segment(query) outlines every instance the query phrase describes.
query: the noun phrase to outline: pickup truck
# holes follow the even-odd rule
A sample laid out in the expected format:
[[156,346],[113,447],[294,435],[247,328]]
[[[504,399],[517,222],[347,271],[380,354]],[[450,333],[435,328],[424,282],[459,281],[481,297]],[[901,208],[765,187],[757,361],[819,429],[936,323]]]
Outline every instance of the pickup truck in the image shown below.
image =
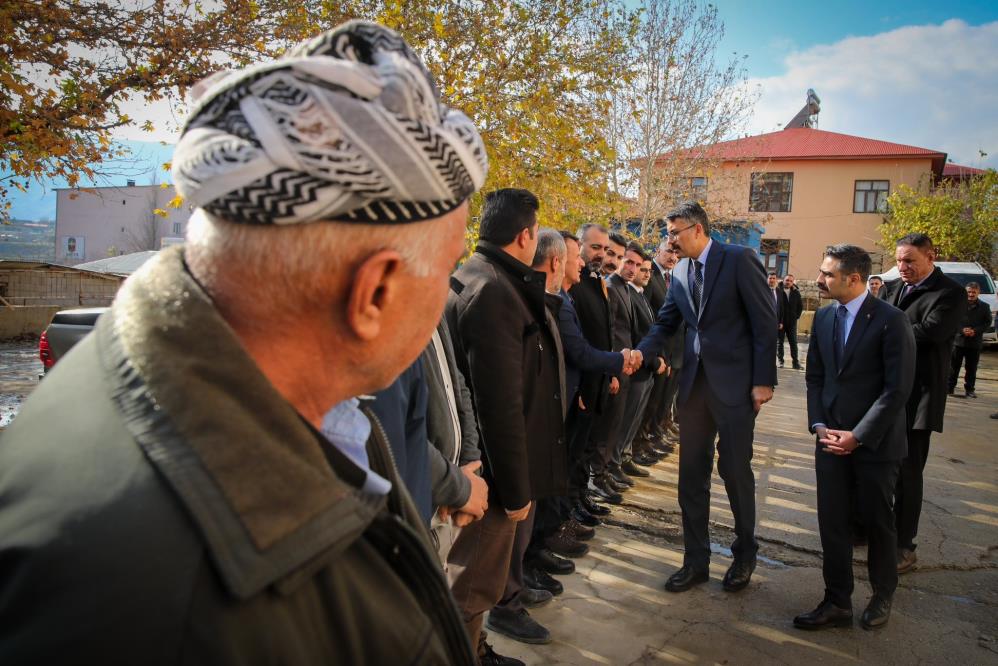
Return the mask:
[[106,307],[95,307],[60,311],[56,313],[49,325],[39,338],[39,354],[45,373],[78,342],[93,329],[99,316],[109,309]]

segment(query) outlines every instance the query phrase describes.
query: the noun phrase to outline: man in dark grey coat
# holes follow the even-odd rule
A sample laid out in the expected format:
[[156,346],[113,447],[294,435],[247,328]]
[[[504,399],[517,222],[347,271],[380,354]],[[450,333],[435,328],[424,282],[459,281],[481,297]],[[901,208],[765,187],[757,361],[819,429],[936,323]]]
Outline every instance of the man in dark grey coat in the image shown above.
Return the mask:
[[977,282],[969,282],[965,287],[967,295],[967,307],[965,316],[954,343],[948,389],[950,394],[954,393],[961,368],[965,363],[964,388],[966,398],[976,398],[976,379],[977,369],[983,345],[983,334],[992,323],[993,317],[989,305],[979,299],[981,288]]
[[[351,22],[291,50],[288,58],[216,78],[193,91],[198,98],[173,156],[174,182],[194,209],[185,245],[162,250],[127,281],[92,333],[60,361],[27,401],[0,443],[0,664],[473,664],[477,662],[423,525],[397,474],[382,429],[355,398],[388,386],[424,349],[444,307],[450,270],[463,252],[468,198],[487,176],[483,149],[470,120],[441,106],[424,67],[398,35],[372,23]],[[324,166],[346,160],[364,164],[381,188],[359,187],[354,175]],[[363,147],[338,141],[347,134],[365,139]],[[307,124],[310,143],[297,133]]]
[[896,491],[895,504],[898,538],[898,573],[910,572],[917,560],[915,539],[917,535],[923,495],[923,471],[928,458],[931,432],[942,432],[943,426],[952,346],[967,307],[967,297],[963,288],[934,265],[935,252],[931,239],[923,233],[912,233],[897,241],[896,259],[901,279],[881,288],[880,297],[904,311],[912,327],[916,342],[915,383],[906,407],[908,430],[908,454],[902,463]]
[[817,279],[819,291],[838,302],[817,311],[808,352],[806,376],[809,431],[816,434],[815,464],[818,500],[818,518],[823,554],[824,598],[814,611],[795,617],[794,625],[805,630],[851,625],[853,583],[851,522],[854,510],[860,514],[868,539],[868,572],[873,595],[860,621],[866,630],[886,625],[898,579],[896,568],[896,536],[892,508],[892,498],[900,462],[906,452],[906,431],[903,407],[910,392],[914,374],[915,341],[903,313],[868,293],[865,284],[871,269],[870,255],[854,245],[829,246]]
[[[544,643],[550,639],[547,630],[528,616],[523,598],[522,561],[531,530],[517,528],[518,521],[532,521],[535,498],[563,494],[567,487],[563,410],[563,363],[559,355],[557,326],[544,305],[546,275],[530,268],[536,248],[538,199],[527,190],[505,189],[488,194],[483,209],[479,243],[474,253],[453,275],[446,310],[458,363],[469,383],[479,421],[485,476],[490,488],[489,507],[483,519],[463,529],[451,551],[448,564],[462,568],[451,588],[464,617],[469,638],[480,646],[479,654],[484,654],[483,614],[491,609],[489,624],[518,639]],[[510,576],[513,585],[506,584],[511,565],[519,568]]]

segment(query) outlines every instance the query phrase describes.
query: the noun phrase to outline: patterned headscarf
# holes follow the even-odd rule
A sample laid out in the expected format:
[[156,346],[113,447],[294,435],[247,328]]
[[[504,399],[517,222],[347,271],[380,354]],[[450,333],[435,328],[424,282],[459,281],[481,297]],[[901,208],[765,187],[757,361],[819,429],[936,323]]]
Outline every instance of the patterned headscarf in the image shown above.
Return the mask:
[[279,60],[209,77],[191,91],[196,101],[173,156],[173,178],[180,195],[213,215],[235,222],[287,224],[331,220],[377,223],[401,223],[437,217],[458,206],[484,184],[488,168],[485,148],[473,123],[463,113],[443,106],[428,70],[397,33],[374,23],[353,20],[296,47]]

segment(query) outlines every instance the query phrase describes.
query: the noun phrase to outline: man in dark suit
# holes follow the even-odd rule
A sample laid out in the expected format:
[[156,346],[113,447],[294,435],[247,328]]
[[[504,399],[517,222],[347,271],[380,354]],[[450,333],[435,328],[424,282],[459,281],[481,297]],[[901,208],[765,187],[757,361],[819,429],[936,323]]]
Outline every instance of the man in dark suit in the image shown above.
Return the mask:
[[784,364],[784,342],[789,343],[793,369],[800,369],[797,342],[797,327],[798,321],[803,311],[803,304],[801,294],[795,283],[795,277],[789,273],[783,280],[782,288],[785,299],[784,304],[784,312],[777,351],[779,364],[782,368]]
[[[567,475],[563,426],[561,363],[557,327],[545,308],[546,275],[531,268],[537,244],[537,198],[526,190],[504,189],[488,194],[483,209],[479,242],[474,254],[453,273],[446,311],[459,368],[468,381],[479,422],[484,474],[489,486],[489,501],[484,517],[465,528],[453,543],[448,562],[458,572],[451,588],[463,616],[469,637],[481,656],[488,652],[481,629],[484,612],[490,611],[489,625],[522,641],[549,642],[549,632],[528,615],[523,598],[506,585],[511,563],[521,564],[523,553],[513,554],[518,521],[532,521],[535,499],[564,493]],[[522,572],[513,571],[513,576],[522,581]]]
[[[655,384],[649,402],[650,407],[646,410],[644,431],[647,444],[643,446],[644,461],[640,456],[636,458],[639,464],[650,464],[673,449],[670,439],[678,435],[678,427],[674,419],[675,400],[682,368],[682,358],[685,342],[685,327],[680,327],[667,343],[663,356],[668,366],[666,372],[655,376]],[[652,263],[652,271],[646,295],[653,311],[657,313],[664,303],[672,280],[671,272],[679,258],[666,237],[661,242]]]
[[[782,342],[783,329],[784,327],[783,322],[787,306],[787,300],[780,286],[780,279],[776,272],[770,271],[767,276],[767,282],[770,293],[770,301],[776,314],[777,322],[777,339],[778,343]],[[781,368],[783,364],[782,359],[782,355],[778,355]]]
[[948,389],[950,394],[954,393],[961,367],[966,364],[964,380],[965,395],[969,398],[976,398],[975,387],[977,369],[983,345],[983,334],[992,322],[992,314],[988,304],[980,300],[980,285],[976,282],[970,282],[966,285],[967,301],[967,310],[959,332],[954,343]]
[[895,256],[901,279],[881,288],[880,297],[907,313],[916,341],[915,382],[906,407],[908,434],[908,454],[902,463],[896,491],[895,504],[898,538],[898,572],[903,573],[911,570],[917,561],[914,540],[917,534],[923,495],[923,472],[928,456],[931,431],[942,433],[952,346],[967,307],[967,298],[963,287],[943,274],[934,264],[935,252],[931,239],[923,233],[912,233],[897,241]]
[[724,481],[735,522],[734,561],[724,578],[723,586],[726,591],[739,591],[748,585],[755,567],[758,545],[755,536],[755,479],[751,468],[754,422],[760,407],[771,399],[776,381],[776,314],[765,284],[765,272],[754,250],[711,240],[706,212],[695,202],[686,202],[669,214],[667,225],[670,240],[683,259],[676,265],[670,290],[653,326],[637,348],[646,359],[661,354],[670,335],[685,325],[687,332],[683,373],[677,402],[682,425],[680,432],[679,497],[682,512],[685,550],[683,567],[666,582],[666,590],[679,593],[708,580],[710,545],[708,530],[711,476],[717,439],[718,471]]
[[865,630],[886,625],[898,579],[896,568],[897,537],[891,503],[901,460],[906,453],[906,427],[903,407],[910,393],[914,374],[915,342],[904,313],[867,293],[865,282],[871,270],[871,259],[865,251],[849,244],[828,247],[817,278],[819,292],[838,302],[821,308],[816,315],[808,352],[806,376],[809,428],[818,437],[815,453],[819,528],[823,551],[824,598],[814,611],[797,616],[793,625],[806,630],[851,625],[853,580],[851,523],[854,510],[860,514],[868,539],[868,569],[873,595],[860,621]]

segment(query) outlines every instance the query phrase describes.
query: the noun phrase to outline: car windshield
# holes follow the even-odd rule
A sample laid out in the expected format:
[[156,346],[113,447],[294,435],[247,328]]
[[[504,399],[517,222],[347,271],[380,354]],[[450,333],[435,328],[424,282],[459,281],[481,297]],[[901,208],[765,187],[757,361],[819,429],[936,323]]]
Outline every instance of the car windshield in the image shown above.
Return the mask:
[[985,274],[981,273],[947,273],[946,275],[960,284],[965,287],[969,282],[975,282],[979,285],[981,294],[995,294],[994,286]]

